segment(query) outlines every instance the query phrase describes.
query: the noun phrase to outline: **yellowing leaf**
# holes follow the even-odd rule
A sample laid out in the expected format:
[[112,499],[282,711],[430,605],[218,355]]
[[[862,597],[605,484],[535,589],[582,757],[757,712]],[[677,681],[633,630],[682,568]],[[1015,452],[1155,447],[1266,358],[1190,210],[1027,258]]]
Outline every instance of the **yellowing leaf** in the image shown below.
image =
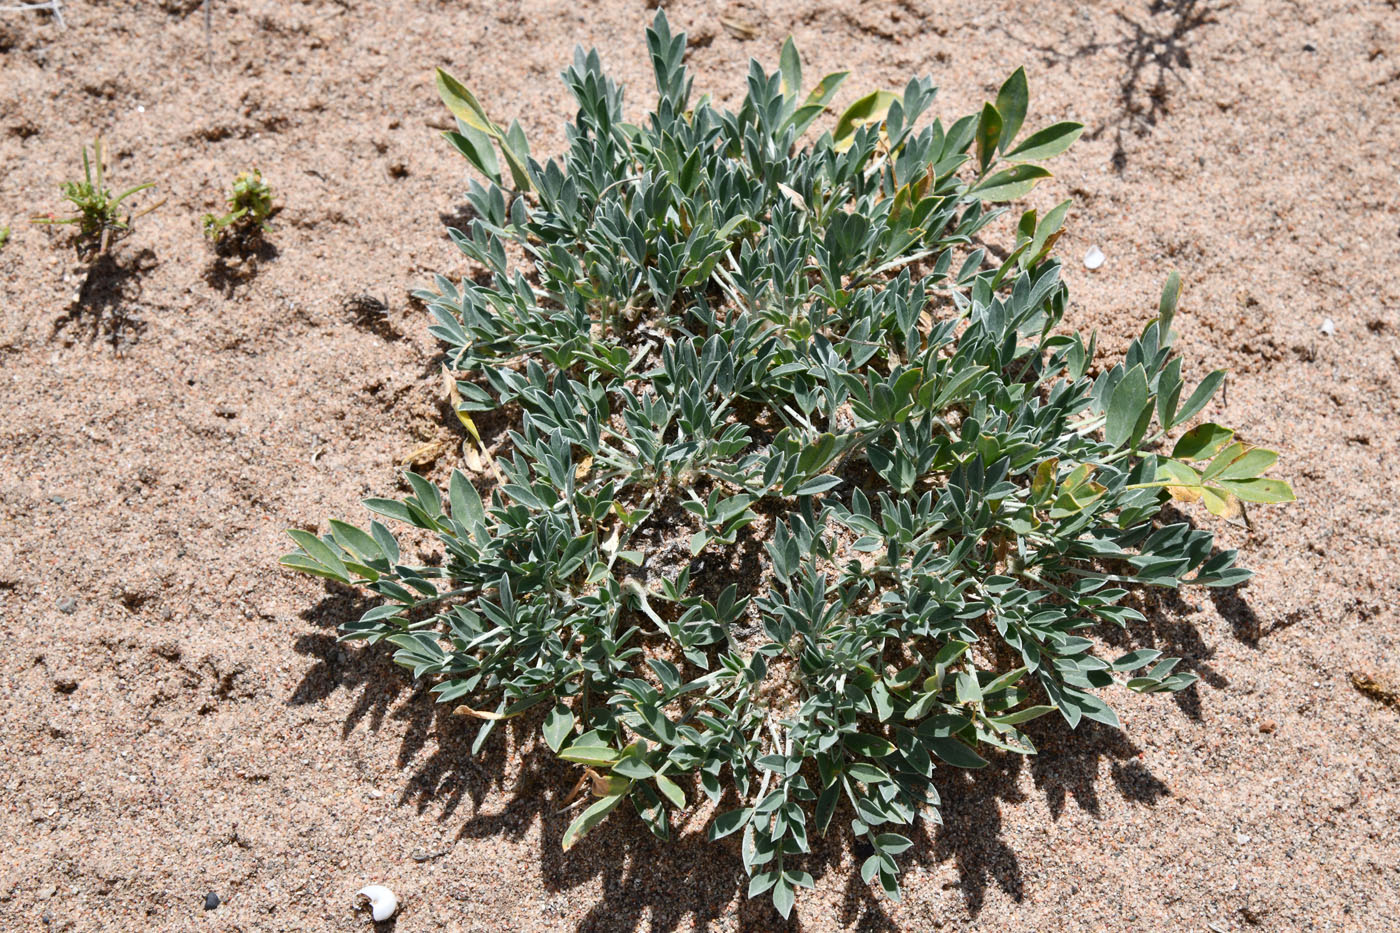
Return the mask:
[[849,72],[836,72],[825,76],[808,95],[802,104],[788,118],[783,125],[784,130],[790,125],[795,127],[799,136],[808,128],[815,119],[823,113],[847,76]]
[[1259,476],[1278,460],[1277,452],[1255,447],[1246,447],[1243,453],[1228,463],[1218,475],[1220,480],[1240,480],[1251,479]]
[[759,37],[759,26],[749,21],[736,18],[720,18],[719,22],[730,34],[742,40],[749,40]]
[[446,436],[440,436],[432,440],[423,443],[396,458],[396,463],[401,466],[425,467],[429,466],[438,460],[454,446],[453,438]]
[[807,213],[808,209],[806,201],[800,193],[786,184],[780,183],[778,185],[779,190],[800,210]]
[[1239,500],[1233,495],[1215,487],[1201,487],[1201,495],[1207,510],[1213,514],[1226,519],[1232,519],[1239,516],[1242,510]]
[[801,59],[791,36],[785,40],[780,53],[781,92],[786,97],[795,97],[801,92],[802,76]]
[[1209,480],[1219,475],[1233,462],[1244,455],[1246,451],[1246,447],[1243,443],[1236,441],[1220,451],[1202,471],[1203,479]]
[[462,406],[462,401],[455,377],[444,365],[441,370],[447,396],[460,422],[474,441],[481,454],[490,468],[494,477],[498,483],[504,485],[505,481],[493,457],[482,441],[478,429],[469,414]]
[[478,445],[482,445],[484,450],[479,432],[473,420],[465,410],[457,407],[455,411],[460,422],[464,427],[472,438]]
[[1172,457],[1182,460],[1194,461],[1209,459],[1228,443],[1235,433],[1231,430],[1215,423],[1208,422],[1200,425],[1188,432],[1179,439],[1173,448]]
[[1072,492],[1089,480],[1097,468],[1095,464],[1083,463],[1074,469],[1064,481],[1061,488],[1067,492]]
[[518,190],[533,191],[533,185],[526,170],[525,159],[520,150],[524,148],[524,137],[515,126],[509,134],[492,121],[472,92],[440,67],[436,73],[436,84],[441,98],[453,115],[473,129],[486,134],[496,141],[510,169],[513,183]]
[[462,452],[463,456],[464,465],[468,472],[480,474],[485,470],[485,463],[478,448],[468,443],[464,443]]
[[462,716],[468,716],[484,720],[495,721],[499,721],[509,719],[521,714],[519,713],[500,713],[488,711],[477,710],[465,705],[459,705],[453,711],[453,715]]
[[503,132],[489,118],[471,91],[444,70],[438,67],[436,74],[436,84],[441,98],[453,115],[475,129],[495,137],[504,136]]
[[587,773],[590,781],[591,790],[595,797],[604,797],[624,793],[631,784],[630,780],[619,775],[605,775],[590,768]]
[[1172,498],[1177,501],[1189,503],[1198,501],[1201,497],[1201,487],[1168,485],[1164,487]]
[[1031,486],[1032,494],[1035,500],[1042,501],[1048,497],[1053,491],[1059,461],[1059,457],[1053,457],[1041,462],[1038,466]]
[[1188,465],[1175,460],[1163,459],[1158,461],[1157,466],[1156,481],[1170,480],[1177,485],[1192,487],[1200,485],[1201,479],[1200,474]]
[[853,142],[855,133],[861,126],[883,122],[892,104],[900,99],[899,95],[889,91],[877,90],[855,101],[839,117],[833,133],[833,140],[837,151],[847,151]]

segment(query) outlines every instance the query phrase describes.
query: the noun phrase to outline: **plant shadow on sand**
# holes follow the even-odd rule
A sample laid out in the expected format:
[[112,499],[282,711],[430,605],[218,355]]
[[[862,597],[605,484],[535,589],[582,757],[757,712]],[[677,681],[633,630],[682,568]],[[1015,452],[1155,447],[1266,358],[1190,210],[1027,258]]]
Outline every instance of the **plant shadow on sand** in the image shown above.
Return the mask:
[[1087,27],[1088,38],[1065,34],[1050,42],[1034,42],[1001,26],[995,27],[1007,36],[1039,53],[1047,67],[1069,66],[1073,61],[1088,58],[1105,51],[1117,54],[1121,63],[1114,110],[1105,118],[1089,128],[1085,138],[1093,140],[1112,132],[1115,147],[1110,160],[1116,171],[1123,172],[1128,162],[1126,143],[1129,134],[1145,138],[1170,111],[1171,80],[1182,81],[1179,71],[1191,69],[1190,49],[1195,31],[1218,22],[1216,14],[1230,8],[1230,3],[1206,3],[1199,0],[1151,0],[1145,19],[1135,19],[1119,11],[1114,12],[1121,34],[1116,38],[1101,41],[1095,27]]
[[92,258],[76,297],[67,314],[55,321],[52,329],[55,337],[71,330],[86,331],[88,340],[105,339],[119,355],[126,344],[138,337],[146,326],[135,313],[142,293],[142,277],[157,266],[157,256],[149,249],[142,249],[132,254],[120,257],[112,250],[105,251]]
[[[336,627],[359,616],[375,602],[339,584],[327,584],[327,596],[302,616],[318,629],[300,636],[295,650],[315,660],[288,701],[294,705],[315,704],[341,688],[358,694],[341,732],[346,737],[363,722],[375,732],[389,719],[406,723],[397,758],[399,768],[413,765],[397,803],[456,819],[465,800],[471,804],[455,835],[458,840],[493,837],[522,841],[539,821],[539,859],[545,886],[561,893],[598,882],[603,895],[577,928],[587,930],[674,930],[689,923],[703,930],[722,918],[737,892],[740,896],[737,919],[744,929],[802,929],[802,901],[785,923],[765,898],[743,899],[747,880],[739,853],[739,834],[711,844],[700,829],[675,828],[671,842],[656,839],[630,807],[622,807],[567,854],[560,849],[562,834],[580,809],[564,809],[564,801],[579,776],[578,767],[559,761],[536,739],[542,714],[500,723],[475,756],[470,751],[479,723],[457,717],[395,663],[385,647],[349,647],[335,639]],[[1171,792],[1144,764],[1130,734],[1088,720],[1072,733],[1047,717],[1025,727],[1041,753],[1031,757],[988,752],[989,767],[976,771],[940,768],[943,825],[909,832],[914,843],[903,864],[928,871],[951,862],[965,910],[975,918],[993,884],[1014,901],[1024,898],[1026,884],[1016,852],[1002,839],[1001,803],[1016,804],[1028,799],[1024,775],[1057,820],[1073,800],[1082,811],[1098,816],[1104,792],[1151,807]],[[859,880],[859,865],[869,853],[848,829],[851,813],[839,808],[827,836],[813,839],[813,852],[799,862],[818,879],[835,871],[847,876],[838,921],[854,929],[895,931],[883,892]],[[1183,658],[1181,669],[1195,671],[1210,690],[1229,685],[1209,664],[1213,652],[1186,615],[1196,609],[1174,591],[1161,591],[1139,600],[1146,619],[1120,634],[1121,641]],[[1238,589],[1209,591],[1217,609],[1241,642],[1254,646],[1266,633]],[[1196,685],[1173,696],[1188,718],[1202,718]],[[483,812],[488,796],[505,793],[505,803]],[[738,806],[731,794],[718,809]],[[698,788],[686,788],[691,800],[700,799]]]
[[227,298],[231,298],[239,288],[250,284],[264,265],[276,259],[279,252],[276,246],[260,236],[245,243],[228,242],[219,244],[215,250],[215,256],[204,270],[203,277],[207,285]]

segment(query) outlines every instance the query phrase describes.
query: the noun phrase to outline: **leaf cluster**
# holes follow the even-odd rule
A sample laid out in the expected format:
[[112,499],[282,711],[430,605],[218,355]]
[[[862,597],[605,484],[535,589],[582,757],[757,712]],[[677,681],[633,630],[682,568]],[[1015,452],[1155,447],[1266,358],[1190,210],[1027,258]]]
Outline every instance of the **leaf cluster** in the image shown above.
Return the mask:
[[65,182],[61,187],[63,198],[71,203],[77,213],[61,219],[52,215],[33,217],[30,221],[37,224],[76,225],[73,241],[80,256],[90,256],[105,252],[111,244],[129,231],[132,220],[160,206],[160,201],[135,215],[123,214],[120,206],[128,197],[155,186],[153,182],[140,184],[114,195],[106,186],[101,137],[94,140],[91,159],[86,146],[82,149],[83,180]]
[[384,599],[341,635],[395,646],[395,659],[481,725],[475,749],[504,718],[536,715],[549,749],[582,767],[593,797],[563,836],[566,849],[625,801],[663,838],[678,811],[711,806],[710,837],[738,836],[752,896],[767,895],[785,916],[812,876],[802,867],[813,837],[840,822],[871,846],[861,874],[897,898],[906,827],[937,814],[936,767],[981,768],[989,755],[1035,751],[1024,724],[1043,715],[1119,724],[1102,691],[1175,692],[1196,679],[1157,650],[1106,651],[1102,633],[1144,618],[1128,599],[1133,587],[1230,586],[1249,576],[1207,531],[1162,515],[1170,497],[1216,504],[1288,500],[1287,484],[1260,476],[1275,458],[1214,424],[1191,430],[1166,453],[1165,439],[1203,411],[1224,374],[1187,389],[1170,331],[1180,285],[1171,277],[1157,312],[1119,362],[1096,369],[1095,341],[1063,326],[1068,297],[1053,250],[1069,204],[1021,213],[1004,250],[983,242],[1006,201],[1026,196],[1083,128],[1064,122],[1023,134],[1029,91],[1019,69],[983,109],[947,123],[927,116],[936,91],[927,77],[860,97],[825,130],[817,126],[847,75],[832,73],[805,92],[800,56],[789,39],[774,74],[751,62],[743,104],[734,112],[692,95],[683,42],[659,12],[646,36],[658,97],[642,124],[625,121],[622,94],[593,53],[578,52],[562,77],[578,104],[564,155],[538,162],[517,122],[502,128],[463,84],[440,72],[437,86],[458,124],[446,137],[483,179],[468,190],[475,217],[453,240],[486,273],[422,292],[448,356],[460,416],[480,443],[470,413],[503,410],[513,425],[489,463],[498,478],[485,494],[460,470],[445,489],[409,472],[410,496],[365,502],[381,519],[429,533],[443,548],[440,562],[412,563],[388,524],[332,522],[325,536],[297,530],[287,567],[366,588]]
[[249,172],[242,172],[236,177],[226,203],[229,211],[220,217],[210,213],[204,216],[202,225],[205,236],[217,245],[226,241],[245,243],[260,236],[270,228],[270,218],[275,209],[272,188],[263,180],[258,168]]

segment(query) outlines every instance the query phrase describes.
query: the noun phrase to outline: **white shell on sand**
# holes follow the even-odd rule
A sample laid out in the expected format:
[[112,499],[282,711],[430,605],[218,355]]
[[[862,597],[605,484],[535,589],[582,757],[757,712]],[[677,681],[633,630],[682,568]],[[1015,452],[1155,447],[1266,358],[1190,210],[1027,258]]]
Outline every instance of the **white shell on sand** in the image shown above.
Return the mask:
[[1102,250],[1096,245],[1092,245],[1086,253],[1083,260],[1085,267],[1091,270],[1096,269],[1103,265],[1106,257]]
[[399,905],[396,895],[387,887],[380,885],[369,885],[359,891],[356,896],[365,898],[369,901],[372,919],[377,923],[388,920],[397,912]]

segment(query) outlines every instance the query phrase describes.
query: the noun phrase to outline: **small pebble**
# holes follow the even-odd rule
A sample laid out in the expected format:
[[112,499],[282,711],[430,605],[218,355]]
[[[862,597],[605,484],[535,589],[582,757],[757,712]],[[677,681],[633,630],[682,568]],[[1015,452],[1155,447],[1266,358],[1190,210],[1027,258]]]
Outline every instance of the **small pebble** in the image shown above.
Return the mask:
[[1259,724],[1258,731],[1263,734],[1270,734],[1276,731],[1277,725],[1273,720],[1266,720]]
[[1317,51],[1316,47],[1313,43],[1309,42],[1303,45],[1303,51],[1311,53]]
[[1325,318],[1320,327],[1320,331],[1325,336],[1333,336],[1335,333],[1335,325],[1331,318]]
[[1251,840],[1251,836],[1243,833],[1236,834],[1236,842],[1241,845],[1247,845]]
[[216,909],[221,903],[220,897],[215,892],[208,892],[204,900],[204,911],[210,911]]
[[59,600],[57,604],[58,610],[65,614],[73,614],[78,607],[77,599],[71,597],[66,597]]
[[1089,248],[1084,257],[1083,261],[1086,268],[1093,270],[1102,266],[1105,260],[1105,255],[1097,245],[1094,245]]

